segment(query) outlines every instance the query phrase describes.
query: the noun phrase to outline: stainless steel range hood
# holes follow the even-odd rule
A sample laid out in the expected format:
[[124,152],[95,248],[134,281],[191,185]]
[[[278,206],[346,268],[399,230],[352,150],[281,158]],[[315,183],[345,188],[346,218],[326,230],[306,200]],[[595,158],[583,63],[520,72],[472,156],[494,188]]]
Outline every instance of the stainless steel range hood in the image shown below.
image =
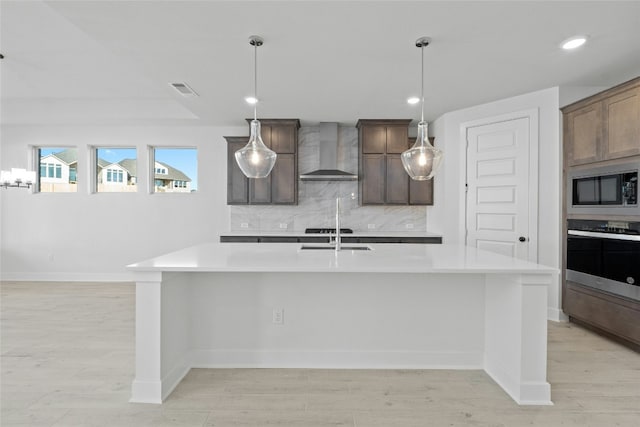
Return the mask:
[[320,129],[320,141],[319,150],[320,154],[319,165],[319,169],[299,176],[301,181],[351,181],[359,179],[357,175],[337,169],[338,130],[338,124],[334,122],[321,122],[319,127]]

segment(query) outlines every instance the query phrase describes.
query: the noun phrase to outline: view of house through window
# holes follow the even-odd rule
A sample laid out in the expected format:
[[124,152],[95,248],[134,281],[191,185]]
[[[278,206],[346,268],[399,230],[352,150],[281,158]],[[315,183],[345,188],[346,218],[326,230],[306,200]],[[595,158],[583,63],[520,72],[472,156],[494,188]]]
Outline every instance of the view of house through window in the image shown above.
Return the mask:
[[137,180],[138,178],[136,148],[96,148],[96,192],[133,192],[137,191]]
[[154,148],[154,192],[178,192],[185,193],[197,191],[197,149],[193,148]]
[[38,187],[40,192],[77,192],[77,148],[58,148],[42,147],[37,149],[37,154],[39,161]]

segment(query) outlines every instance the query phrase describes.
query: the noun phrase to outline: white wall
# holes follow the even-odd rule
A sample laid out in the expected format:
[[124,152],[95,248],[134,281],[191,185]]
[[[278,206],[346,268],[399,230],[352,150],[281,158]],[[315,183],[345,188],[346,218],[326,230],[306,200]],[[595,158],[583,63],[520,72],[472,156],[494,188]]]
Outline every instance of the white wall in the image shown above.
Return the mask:
[[[3,280],[130,280],[124,265],[194,244],[217,239],[220,232],[229,230],[226,200],[226,144],[223,135],[247,135],[248,128],[178,127],[50,126],[19,126],[3,125],[0,134],[0,165],[3,169],[29,166],[30,146],[77,146],[79,156],[77,193],[33,193],[23,189],[0,189],[1,215],[1,270]],[[137,193],[108,193],[90,194],[89,189],[89,146],[137,147],[138,170],[148,169],[148,145],[177,147],[181,145],[198,148],[198,171],[200,184],[197,192],[185,194],[176,193],[148,194],[148,175],[140,173]]]
[[[538,250],[537,259],[539,263],[553,267],[559,268],[560,264],[561,205],[560,201],[562,154],[560,138],[559,88],[555,87],[527,94],[448,113],[437,119],[432,125],[431,132],[436,138],[436,142],[445,152],[444,163],[435,183],[435,203],[427,215],[427,230],[443,233],[445,243],[457,243],[464,244],[465,217],[464,190],[466,143],[461,136],[461,127],[463,123],[526,110],[537,109],[539,116],[539,141]],[[562,319],[559,277],[549,289],[548,305],[550,319]]]

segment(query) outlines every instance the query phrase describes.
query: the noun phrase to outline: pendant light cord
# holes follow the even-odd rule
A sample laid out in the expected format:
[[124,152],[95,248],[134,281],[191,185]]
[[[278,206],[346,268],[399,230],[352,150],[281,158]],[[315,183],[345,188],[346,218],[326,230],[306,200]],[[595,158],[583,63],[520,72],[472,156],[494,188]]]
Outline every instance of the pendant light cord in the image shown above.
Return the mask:
[[256,103],[255,101],[254,108],[254,120],[257,120],[257,105],[258,101],[257,90],[257,52],[258,44],[257,41],[254,45],[254,96]]
[[424,44],[422,44],[421,49],[421,122],[424,122]]

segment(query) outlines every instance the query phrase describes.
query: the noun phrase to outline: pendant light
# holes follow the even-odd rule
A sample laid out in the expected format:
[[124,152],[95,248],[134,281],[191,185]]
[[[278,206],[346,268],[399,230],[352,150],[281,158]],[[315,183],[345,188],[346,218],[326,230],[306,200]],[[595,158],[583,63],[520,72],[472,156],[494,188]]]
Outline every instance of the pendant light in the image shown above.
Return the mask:
[[402,163],[406,171],[413,180],[422,181],[433,178],[441,162],[443,154],[441,150],[435,148],[430,142],[428,138],[428,125],[424,118],[424,48],[430,44],[430,38],[426,37],[420,37],[416,42],[416,47],[421,48],[422,60],[421,102],[421,119],[418,125],[418,133],[416,141],[412,148],[403,152],[401,156]]
[[256,101],[254,104],[254,118],[251,122],[250,129],[250,137],[246,146],[235,152],[236,161],[244,174],[249,178],[264,178],[268,176],[275,165],[277,154],[266,146],[261,139],[261,125],[257,118],[257,48],[263,44],[263,39],[258,36],[251,36],[248,41],[254,48],[254,98]]

